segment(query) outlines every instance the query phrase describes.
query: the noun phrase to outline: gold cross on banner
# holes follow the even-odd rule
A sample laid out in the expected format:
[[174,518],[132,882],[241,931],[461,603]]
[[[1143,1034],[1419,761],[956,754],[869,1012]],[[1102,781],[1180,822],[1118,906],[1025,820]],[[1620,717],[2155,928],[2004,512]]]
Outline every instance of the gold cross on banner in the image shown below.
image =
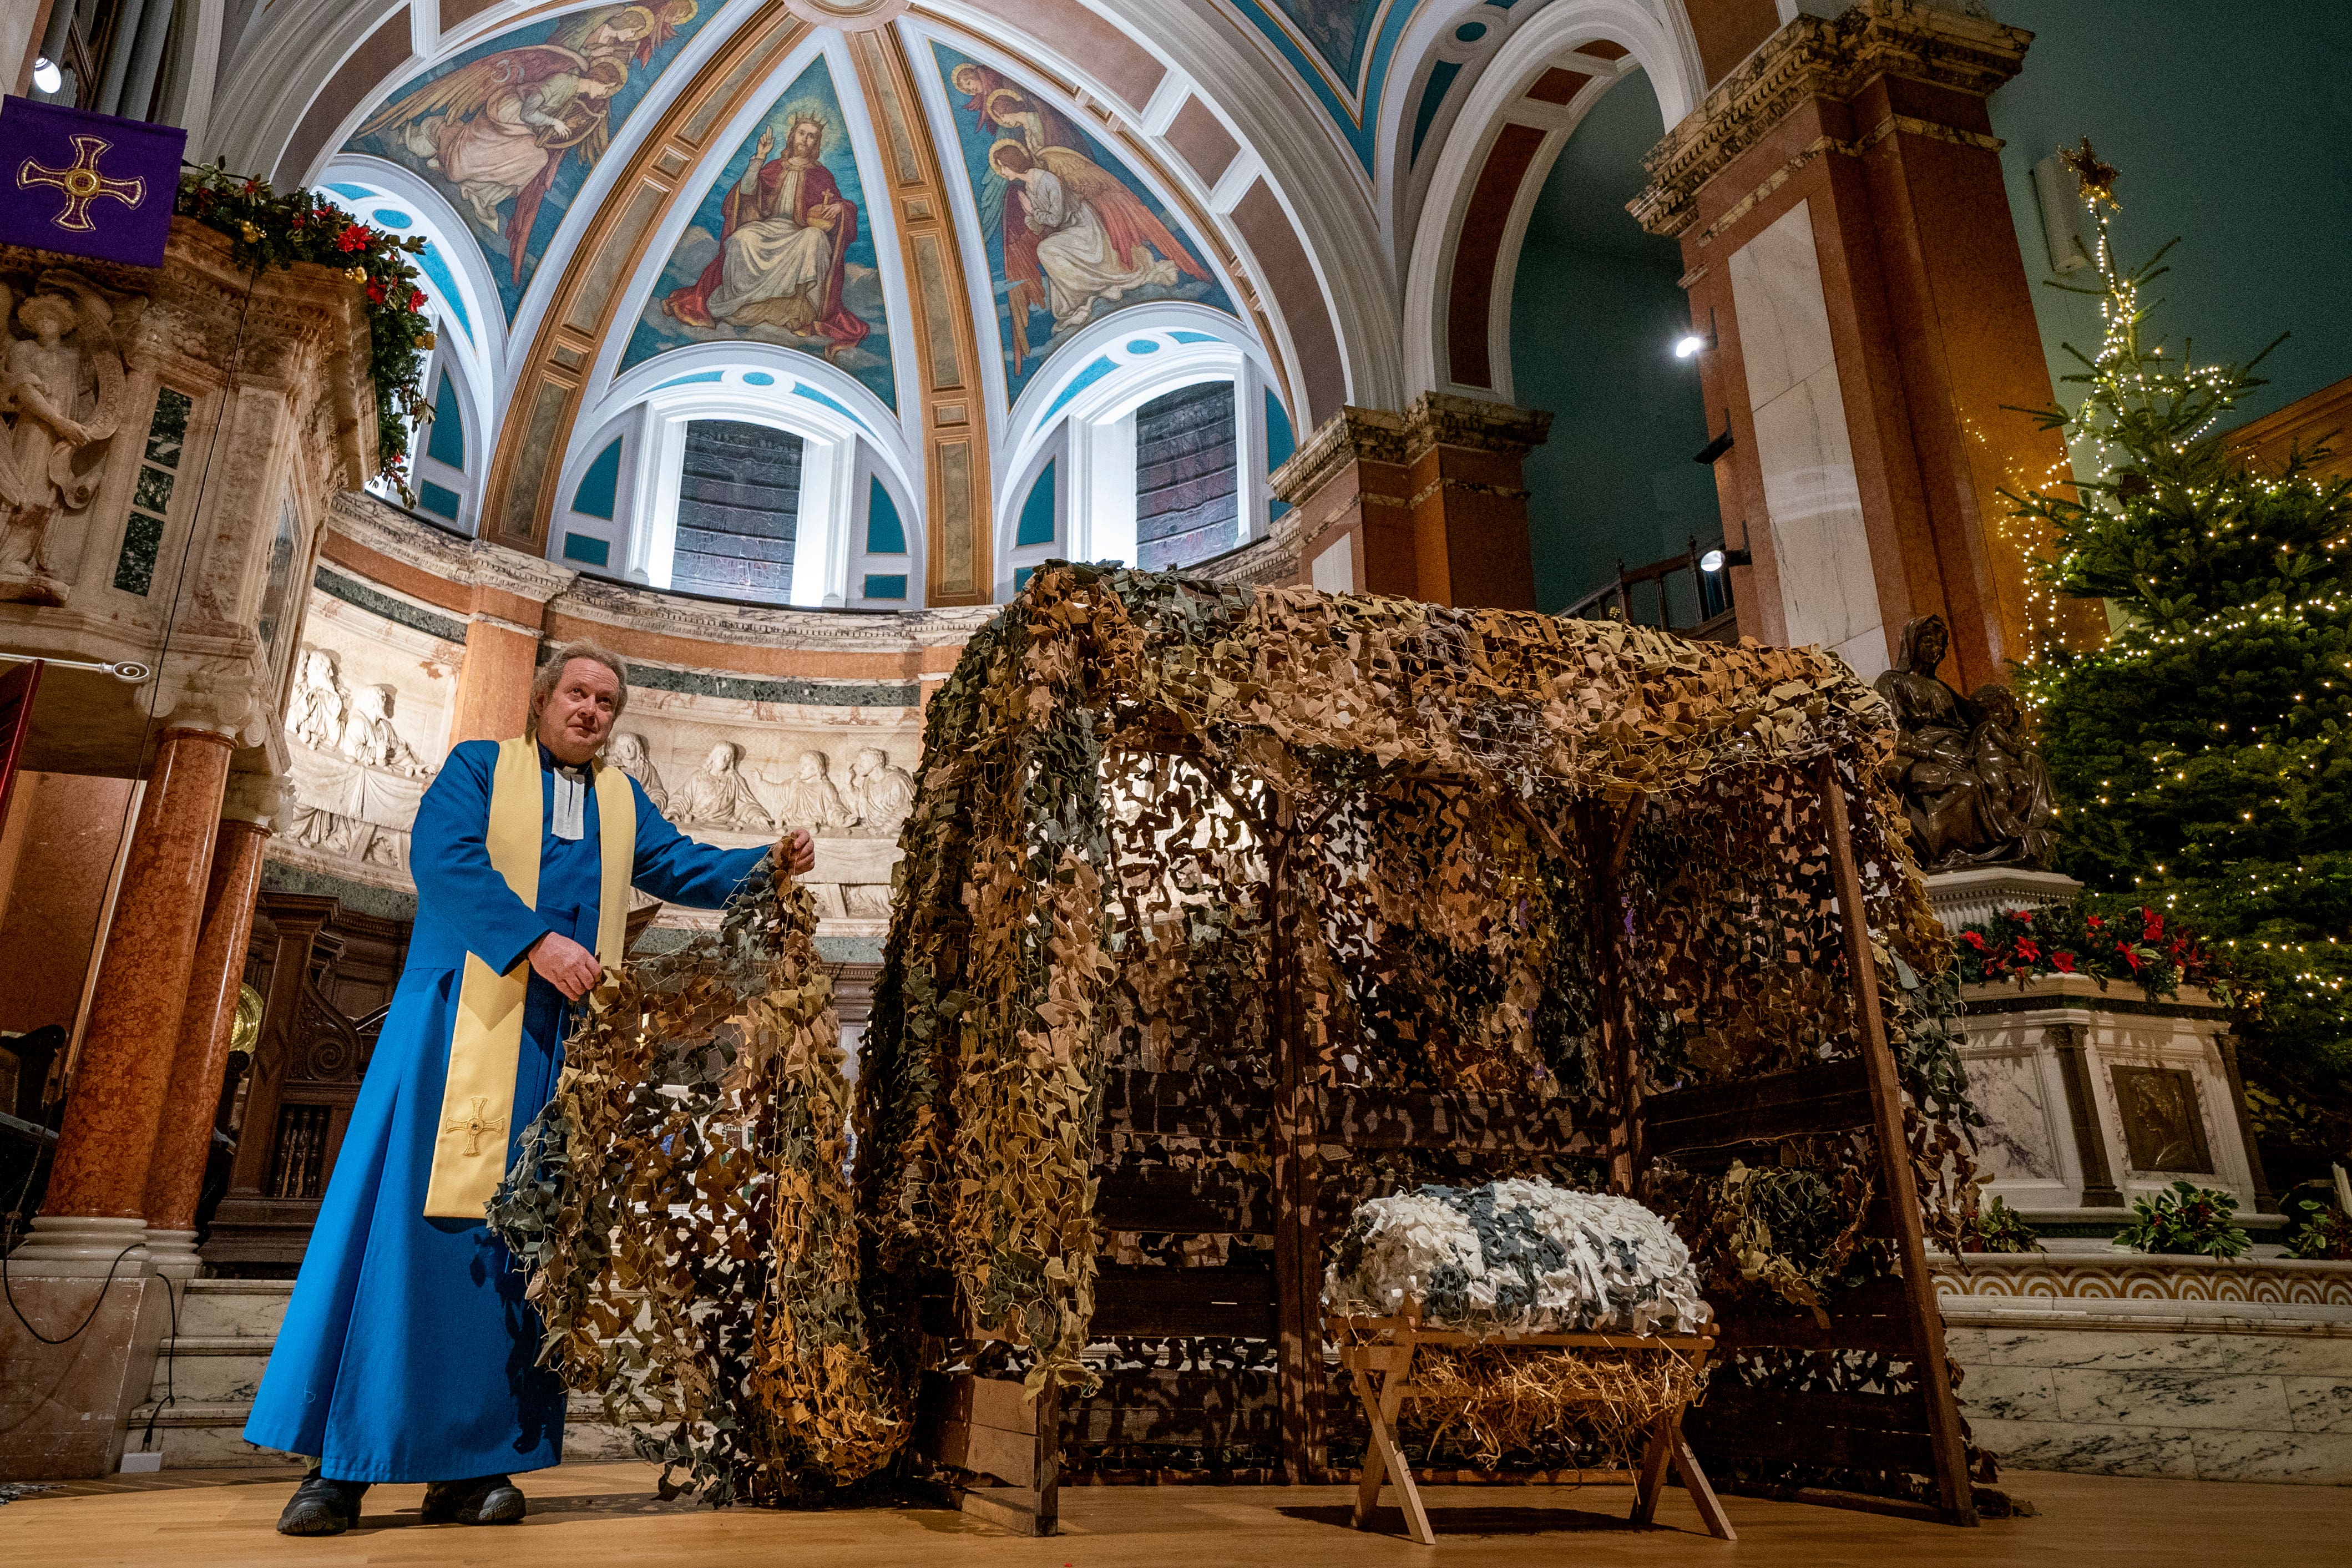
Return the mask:
[[101,173],[98,162],[114,144],[98,136],[76,135],[71,138],[76,153],[76,163],[62,170],[51,169],[27,157],[18,170],[16,183],[19,189],[47,186],[63,190],[67,196],[66,205],[53,221],[58,227],[77,232],[89,232],[97,226],[89,215],[92,205],[100,196],[111,197],[134,209],[143,202],[146,192],[145,178],[110,179]]
[[463,1118],[452,1117],[445,1124],[444,1131],[464,1133],[467,1141],[463,1155],[469,1158],[481,1154],[479,1140],[486,1133],[503,1133],[507,1125],[504,1118],[486,1118],[487,1098],[477,1096],[470,1099],[471,1110]]

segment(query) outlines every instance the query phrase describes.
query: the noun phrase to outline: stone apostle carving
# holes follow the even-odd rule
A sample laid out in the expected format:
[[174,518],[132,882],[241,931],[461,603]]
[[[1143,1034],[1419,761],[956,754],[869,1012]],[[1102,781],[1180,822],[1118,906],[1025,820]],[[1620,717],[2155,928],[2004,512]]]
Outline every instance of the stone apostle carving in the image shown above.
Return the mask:
[[1913,619],[1903,630],[1896,666],[1879,677],[1875,688],[1892,708],[1898,728],[1897,751],[1887,777],[1905,805],[1919,864],[1929,871],[2001,864],[2042,868],[2054,847],[2054,805],[2046,768],[2034,744],[2024,735],[2015,697],[2006,688],[1989,684],[1966,700],[1935,674],[1948,650],[1948,633],[1940,616]]
[[338,748],[343,755],[364,766],[381,768],[410,776],[421,776],[430,770],[398,734],[392,722],[396,689],[387,684],[361,687],[350,696],[353,711],[343,727]]
[[814,833],[837,833],[853,826],[857,817],[829,775],[829,758],[822,752],[810,751],[800,753],[794,775],[778,784],[778,809],[782,820],[795,826],[804,826]]
[[609,758],[612,763],[638,783],[649,802],[658,810],[667,811],[669,804],[668,795],[642,735],[635,732],[616,732],[610,742]]
[[848,801],[857,818],[857,837],[895,839],[912,811],[917,788],[911,774],[891,763],[887,753],[877,747],[861,749],[852,763]]
[[772,829],[773,822],[736,765],[740,749],[731,742],[721,742],[715,743],[701,768],[688,778],[676,795],[672,819],[681,825],[691,824],[761,832]]
[[[52,529],[58,514],[87,507],[104,470],[103,456],[124,411],[123,363],[112,336],[113,309],[89,282],[70,271],[43,272],[30,296],[16,304],[13,289],[0,282],[0,601],[62,605],[69,586],[56,575],[50,554]],[[16,337],[10,316],[31,336]]]
[[331,751],[342,731],[346,702],[334,654],[321,648],[305,647],[302,652],[297,682],[289,700],[286,729],[295,742],[317,751]]

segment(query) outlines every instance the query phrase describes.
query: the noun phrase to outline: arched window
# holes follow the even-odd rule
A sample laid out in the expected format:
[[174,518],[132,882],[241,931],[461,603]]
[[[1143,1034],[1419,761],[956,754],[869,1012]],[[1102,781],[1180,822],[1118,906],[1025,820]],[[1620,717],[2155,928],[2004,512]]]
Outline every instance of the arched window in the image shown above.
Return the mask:
[[1196,565],[1261,537],[1275,512],[1267,484],[1269,438],[1277,431],[1287,445],[1288,426],[1255,345],[1211,312],[1177,309],[1125,312],[1071,342],[1058,356],[1059,373],[1031,383],[1015,409],[1014,428],[1028,432],[1015,443],[997,509],[997,596],[1016,594],[1038,564],[1052,558],[1118,562],[1156,570]]

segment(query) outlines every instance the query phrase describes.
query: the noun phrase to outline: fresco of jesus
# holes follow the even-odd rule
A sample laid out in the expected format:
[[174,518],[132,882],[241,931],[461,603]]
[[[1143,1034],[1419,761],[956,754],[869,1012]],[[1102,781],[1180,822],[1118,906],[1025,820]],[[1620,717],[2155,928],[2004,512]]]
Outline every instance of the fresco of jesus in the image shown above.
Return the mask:
[[820,160],[826,126],[814,115],[794,115],[786,129],[782,153],[777,156],[773,129],[763,129],[745,173],[723,200],[720,251],[691,288],[674,290],[663,305],[670,316],[694,326],[770,327],[800,337],[823,337],[835,352],[858,343],[870,329],[843,303],[844,258],[857,236],[858,213]]

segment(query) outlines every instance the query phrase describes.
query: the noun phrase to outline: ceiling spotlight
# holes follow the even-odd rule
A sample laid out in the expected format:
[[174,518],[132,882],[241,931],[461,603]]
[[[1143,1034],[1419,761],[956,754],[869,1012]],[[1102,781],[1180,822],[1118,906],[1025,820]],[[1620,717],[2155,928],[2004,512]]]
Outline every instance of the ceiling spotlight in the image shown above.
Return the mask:
[[57,63],[46,57],[37,58],[33,67],[32,85],[42,93],[55,93],[62,87],[63,74]]
[[1674,344],[1674,353],[1677,358],[1687,359],[1706,349],[1708,345],[1705,338],[1694,332],[1684,335]]
[[1728,566],[1745,566],[1752,564],[1751,553],[1748,549],[1727,550],[1717,548],[1704,552],[1699,559],[1700,571],[1709,574],[1720,573]]

